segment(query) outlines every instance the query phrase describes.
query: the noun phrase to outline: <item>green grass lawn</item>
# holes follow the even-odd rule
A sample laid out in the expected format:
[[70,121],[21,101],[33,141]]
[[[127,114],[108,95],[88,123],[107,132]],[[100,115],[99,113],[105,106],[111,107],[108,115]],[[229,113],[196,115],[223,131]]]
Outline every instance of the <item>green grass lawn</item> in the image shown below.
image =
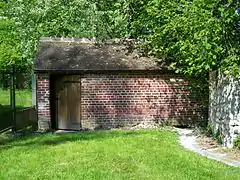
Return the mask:
[[[21,107],[31,107],[32,103],[32,94],[31,90],[16,90],[16,106]],[[10,91],[8,90],[4,90],[0,89],[0,105],[5,106],[9,106],[10,104]]]
[[179,145],[176,134],[165,130],[143,130],[141,131],[103,131],[67,134],[52,134],[35,136],[31,136],[15,139],[4,139],[0,140],[0,179],[67,179],[71,180],[76,179],[139,179],[169,179],[180,180],[191,179],[195,180],[200,179],[219,179],[230,179],[228,180],[240,179],[240,168],[234,168],[187,151]]

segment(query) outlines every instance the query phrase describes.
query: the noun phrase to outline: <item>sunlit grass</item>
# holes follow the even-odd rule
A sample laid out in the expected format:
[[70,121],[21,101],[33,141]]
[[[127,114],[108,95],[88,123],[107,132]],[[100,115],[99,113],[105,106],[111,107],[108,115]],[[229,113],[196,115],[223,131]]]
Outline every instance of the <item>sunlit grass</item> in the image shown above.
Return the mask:
[[179,145],[176,133],[163,130],[143,131],[101,131],[59,135],[55,134],[51,134],[38,136],[30,136],[16,139],[0,140],[0,174],[0,179],[112,179],[172,179],[180,180],[191,179],[195,180],[200,179],[240,179],[240,168],[234,168],[187,151]]
[[[16,90],[16,106],[21,107],[30,107],[32,104],[32,97],[31,90]],[[10,104],[10,90],[4,90],[0,89],[0,105],[5,106],[11,105]]]

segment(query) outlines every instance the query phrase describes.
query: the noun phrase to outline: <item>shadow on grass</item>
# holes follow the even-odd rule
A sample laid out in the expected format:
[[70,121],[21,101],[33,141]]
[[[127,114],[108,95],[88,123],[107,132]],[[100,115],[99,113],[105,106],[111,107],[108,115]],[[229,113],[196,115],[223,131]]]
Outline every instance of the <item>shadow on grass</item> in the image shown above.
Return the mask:
[[[17,106],[16,109],[16,127],[19,131],[19,129],[23,129],[30,125],[32,125],[33,126],[31,127],[36,129],[37,119],[36,111],[34,108],[30,107],[28,108],[20,106]],[[9,105],[1,105],[0,103],[0,133],[4,132],[12,127],[14,123],[13,124],[12,115],[12,111]]]
[[20,137],[11,137],[0,140],[0,151],[8,149],[15,147],[19,147],[36,148],[42,146],[54,146],[70,142],[92,141],[97,140],[103,140],[115,138],[123,138],[134,137],[145,134],[150,133],[146,131],[96,131],[92,131],[90,132],[78,132],[63,134],[55,134],[51,133],[43,134],[30,134]]
[[11,127],[13,123],[12,118],[12,113],[11,109],[9,105],[1,105],[0,103],[0,131],[8,128]]

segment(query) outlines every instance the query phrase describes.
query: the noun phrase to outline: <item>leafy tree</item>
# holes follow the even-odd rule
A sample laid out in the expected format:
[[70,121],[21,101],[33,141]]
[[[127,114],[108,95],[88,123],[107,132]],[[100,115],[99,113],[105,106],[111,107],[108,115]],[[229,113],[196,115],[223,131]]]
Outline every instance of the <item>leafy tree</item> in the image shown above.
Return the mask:
[[127,28],[127,24],[125,19],[125,15],[121,12],[122,3],[108,0],[99,0],[95,1],[91,0],[90,1],[84,0],[29,0],[22,1],[18,0],[13,0],[9,5],[6,12],[6,15],[15,22],[15,28],[21,39],[21,49],[22,57],[31,62],[35,52],[37,43],[41,36],[62,37],[76,37],[80,38],[82,37],[102,39],[108,39],[124,37],[128,35]]
[[134,25],[136,30],[142,30],[140,37],[146,41],[145,46],[153,54],[168,61],[171,66],[178,72],[189,74],[205,74],[205,73],[219,68],[223,69],[226,74],[230,73],[235,75],[239,74],[240,50],[239,32],[237,31],[236,26],[239,26],[240,15],[234,12],[240,5],[239,0],[226,0],[222,1],[216,0],[194,0],[190,1],[184,0],[173,1],[165,0],[153,0],[151,1],[141,1],[143,6],[144,12],[135,20]]
[[44,36],[63,37],[61,36],[96,38],[102,40],[116,38],[123,38],[128,37],[141,39],[145,48],[149,54],[156,56],[163,59],[178,72],[188,74],[206,74],[206,72],[220,68],[227,74],[239,74],[239,64],[240,46],[238,27],[239,29],[240,16],[235,12],[240,5],[239,0],[150,0],[90,0],[13,0],[8,2],[5,14],[12,22],[14,32],[19,38],[19,47],[15,52],[20,52],[23,64],[31,64],[36,50],[36,46],[40,36]]
[[5,5],[5,3],[4,2],[0,2],[0,70],[3,71],[8,71],[11,64],[15,64],[18,66],[22,65],[21,60],[21,55],[19,52],[19,47],[20,41],[17,34],[15,34],[13,30],[14,24],[12,21],[5,17],[3,15],[2,11]]

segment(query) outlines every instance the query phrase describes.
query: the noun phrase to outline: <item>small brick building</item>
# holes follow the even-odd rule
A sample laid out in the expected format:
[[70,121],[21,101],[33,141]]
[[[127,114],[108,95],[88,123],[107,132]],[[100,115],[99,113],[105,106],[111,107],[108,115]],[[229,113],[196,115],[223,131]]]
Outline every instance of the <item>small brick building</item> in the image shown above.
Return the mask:
[[37,54],[34,64],[34,67],[37,79],[37,103],[38,121],[39,129],[67,129],[74,130],[107,128],[127,126],[132,126],[142,123],[169,123],[175,125],[191,125],[206,120],[200,108],[198,102],[199,97],[194,96],[188,87],[192,79],[177,75],[167,68],[162,61],[154,58],[140,56],[135,47],[135,43],[131,41],[115,41],[104,43],[98,43],[84,39],[62,38],[42,38],[39,43]]

